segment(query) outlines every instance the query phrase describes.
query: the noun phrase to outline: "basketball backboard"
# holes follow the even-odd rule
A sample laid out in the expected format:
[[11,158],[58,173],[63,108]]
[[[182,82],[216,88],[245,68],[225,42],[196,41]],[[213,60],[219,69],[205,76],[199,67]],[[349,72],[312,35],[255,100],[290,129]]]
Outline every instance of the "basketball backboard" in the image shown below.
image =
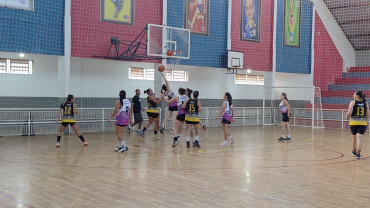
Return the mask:
[[172,51],[175,53],[168,53],[171,54],[171,58],[188,59],[190,58],[190,30],[186,29],[166,26],[152,24],[148,24],[147,42],[147,55],[161,57],[165,58],[169,57],[167,51]]
[[228,66],[226,66],[230,69],[243,69],[244,63],[244,53],[242,52],[234,51],[230,51],[229,49],[228,54]]

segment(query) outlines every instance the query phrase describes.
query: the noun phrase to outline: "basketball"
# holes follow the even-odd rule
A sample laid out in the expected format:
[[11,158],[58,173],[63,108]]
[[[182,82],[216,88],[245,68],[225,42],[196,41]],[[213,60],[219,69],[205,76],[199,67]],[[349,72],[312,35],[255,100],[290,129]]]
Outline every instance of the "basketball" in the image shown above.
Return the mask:
[[165,69],[166,68],[162,65],[160,65],[159,67],[158,65],[158,70],[159,72],[163,72]]
[[168,50],[167,52],[167,56],[172,56],[174,53],[174,51],[172,50]]

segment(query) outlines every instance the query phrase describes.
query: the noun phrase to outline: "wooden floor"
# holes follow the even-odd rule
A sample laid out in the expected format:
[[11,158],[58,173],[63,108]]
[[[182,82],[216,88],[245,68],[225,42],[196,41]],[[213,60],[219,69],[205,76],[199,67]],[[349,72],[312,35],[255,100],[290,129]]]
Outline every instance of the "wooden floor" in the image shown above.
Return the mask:
[[233,147],[218,147],[222,139],[222,130],[218,128],[209,128],[206,133],[202,131],[200,140],[201,148],[186,148],[184,136],[180,139],[180,143],[176,148],[171,147],[172,141],[171,134],[167,131],[158,142],[151,139],[152,131],[148,130],[145,141],[134,132],[125,139],[130,149],[127,153],[117,153],[113,151],[116,144],[115,134],[110,133],[83,134],[90,144],[85,148],[74,134],[65,135],[62,140],[62,145],[59,149],[55,148],[56,135],[25,137],[0,137],[0,207],[105,207],[224,207],[326,207],[370,207],[370,162],[367,158],[370,154],[369,133],[366,134],[363,150],[363,160],[355,160],[351,153],[351,138],[348,130],[312,130],[308,128],[293,128],[293,140],[281,142],[276,140],[280,135],[280,127],[249,126],[251,127],[232,127],[232,134],[237,138]]

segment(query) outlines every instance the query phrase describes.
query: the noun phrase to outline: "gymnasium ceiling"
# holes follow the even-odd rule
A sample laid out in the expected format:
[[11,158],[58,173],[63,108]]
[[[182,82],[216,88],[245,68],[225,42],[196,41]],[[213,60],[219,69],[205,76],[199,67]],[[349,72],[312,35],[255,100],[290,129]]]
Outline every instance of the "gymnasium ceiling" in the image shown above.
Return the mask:
[[370,50],[370,0],[324,0],[324,1],[328,8],[351,43],[355,50]]

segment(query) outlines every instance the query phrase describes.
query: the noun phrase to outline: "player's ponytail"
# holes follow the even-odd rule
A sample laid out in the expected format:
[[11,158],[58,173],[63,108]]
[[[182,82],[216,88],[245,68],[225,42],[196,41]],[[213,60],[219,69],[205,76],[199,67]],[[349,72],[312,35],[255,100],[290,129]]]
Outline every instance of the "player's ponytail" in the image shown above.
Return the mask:
[[144,90],[144,94],[148,94],[149,96],[149,92],[152,90],[149,88],[146,90]]
[[287,101],[288,101],[287,95],[284,91],[282,94]]
[[191,100],[192,96],[193,90],[192,90],[188,88],[186,90],[188,94],[188,96]]
[[356,95],[360,97],[363,101],[367,101],[366,100],[365,94],[361,91],[356,91]]
[[66,101],[68,104],[68,102],[72,102],[72,99],[75,97],[73,95],[69,94]]
[[121,90],[119,94],[119,95],[121,106],[123,106],[123,99],[126,99],[126,94],[125,90]]
[[195,92],[194,90],[193,96],[196,101],[198,100],[199,93],[200,92],[196,90]]
[[228,103],[229,101],[229,106],[232,106],[232,97],[230,93],[228,92],[226,92],[225,95],[227,98]]

